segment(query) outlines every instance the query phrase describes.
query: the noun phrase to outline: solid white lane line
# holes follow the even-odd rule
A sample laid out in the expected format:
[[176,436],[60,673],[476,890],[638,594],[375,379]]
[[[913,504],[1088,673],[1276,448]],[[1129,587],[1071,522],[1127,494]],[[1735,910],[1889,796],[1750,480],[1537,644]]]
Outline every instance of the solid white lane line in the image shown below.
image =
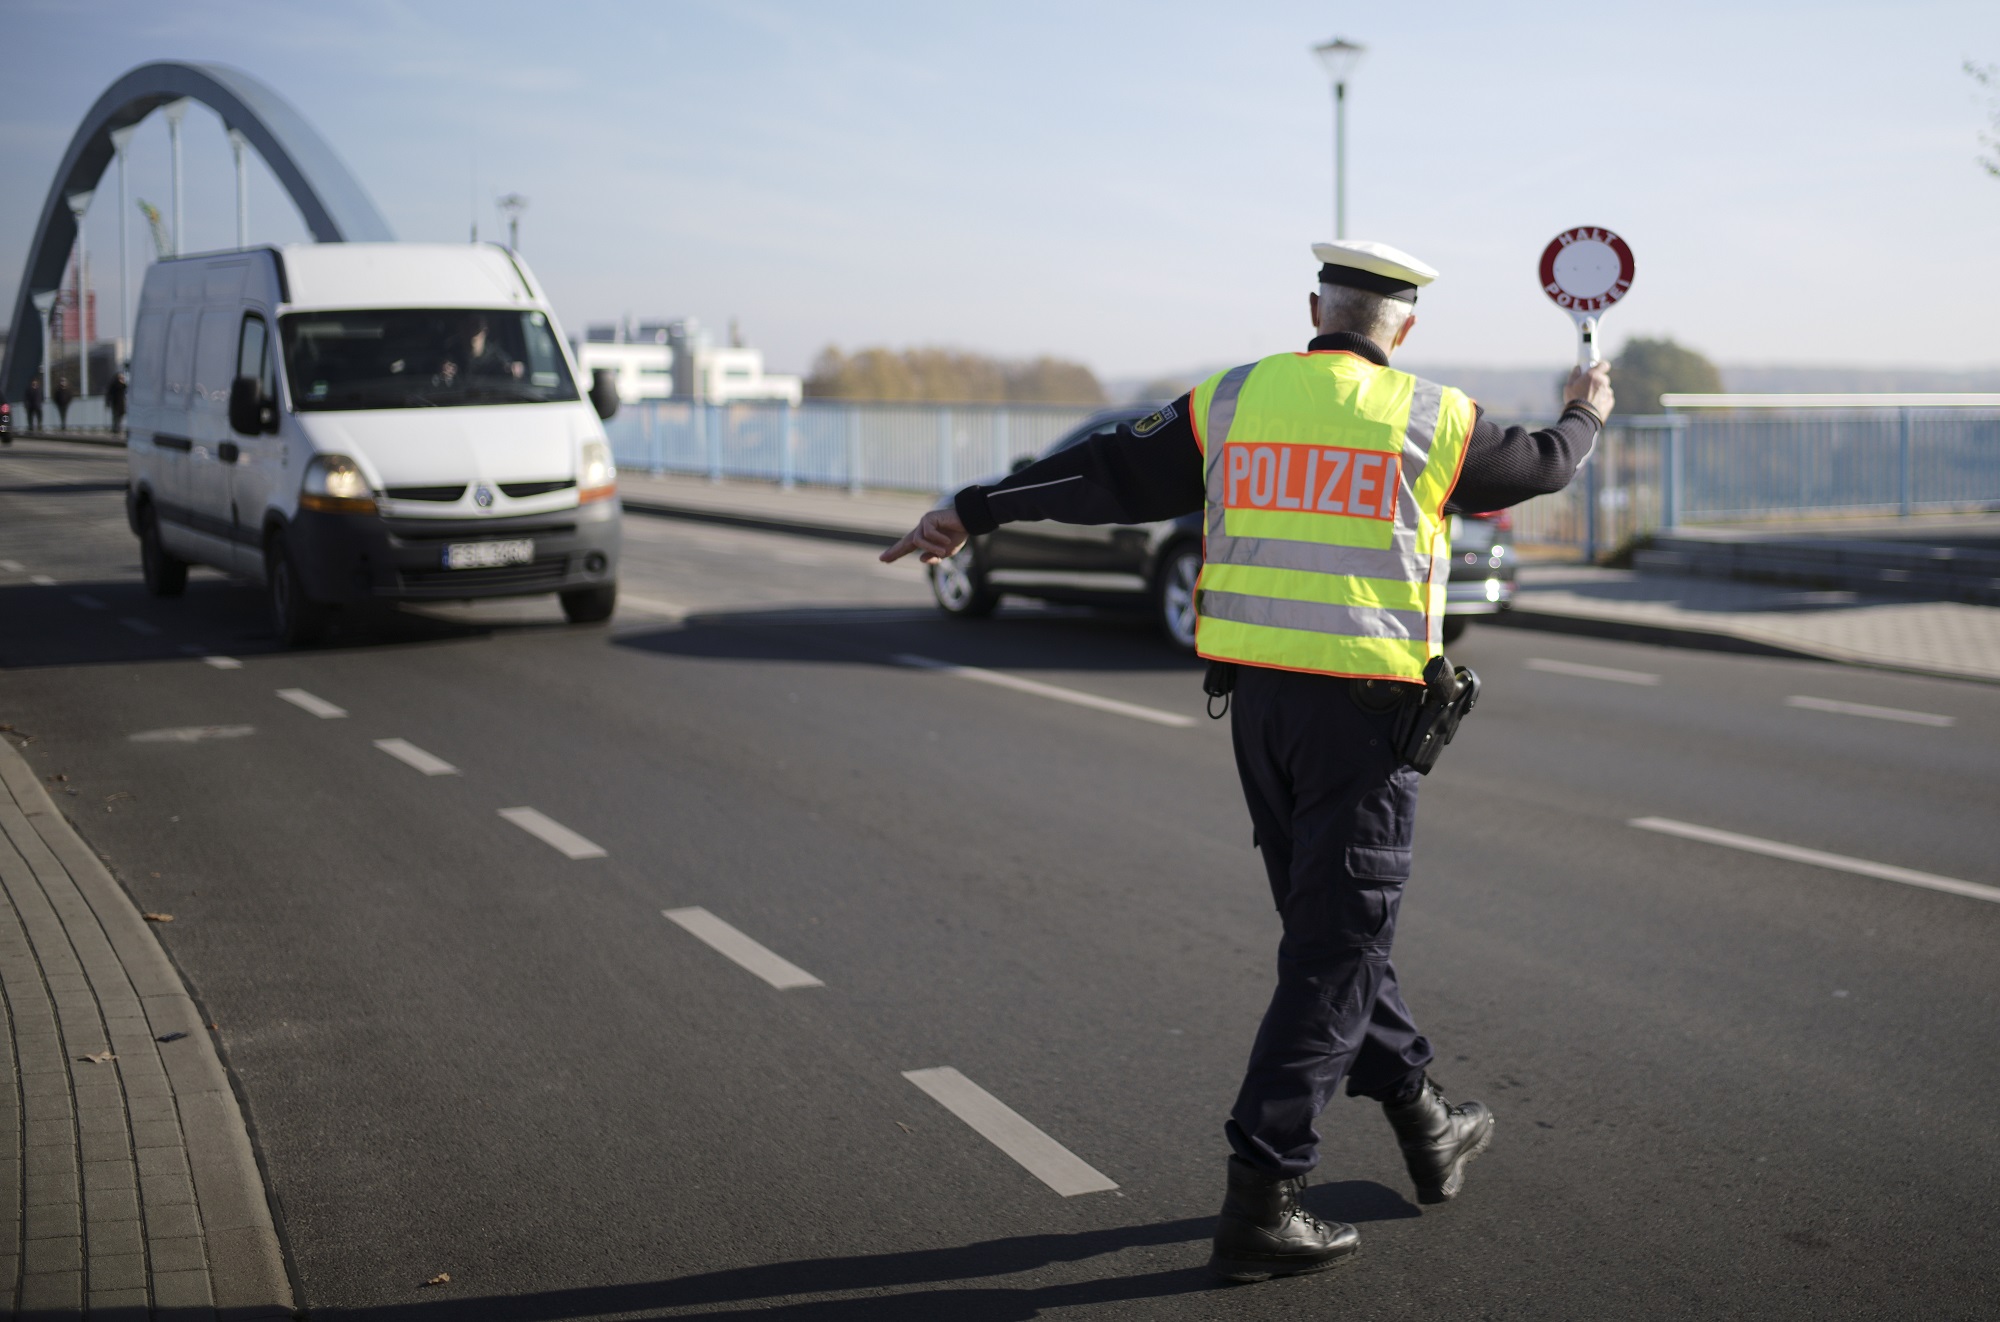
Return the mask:
[[70,595],[70,600],[75,604],[85,609],[92,610],[102,610],[106,608],[102,601],[88,594],[76,593]]
[[950,1066],[904,1072],[904,1077],[1059,1194],[1066,1197],[1117,1189],[1117,1184],[1073,1154],[1054,1139]]
[[0,570],[11,573],[19,573],[23,571],[24,567],[20,562],[9,559],[4,560],[0,560]]
[[240,660],[232,657],[217,655],[210,655],[203,658],[205,664],[220,670],[234,670],[241,669],[243,664]]
[[139,634],[150,636],[159,634],[161,630],[158,626],[137,617],[122,617],[119,622],[125,627]]
[[1953,716],[1847,702],[1803,695],[1792,695],[1785,698],[1785,704],[1791,707],[1845,715],[1886,720],[1941,728],[1953,726],[1956,720]]
[[684,619],[688,612],[686,608],[664,600],[629,594],[621,591],[617,604],[620,611],[629,609],[644,613],[658,615],[674,620]]
[[1864,860],[1657,817],[1631,819],[1628,824],[1638,828],[1781,859],[1813,865],[2000,904],[2000,887],[1960,880],[1926,872]]
[[52,586],[56,584],[56,580],[52,577],[44,574],[37,574],[30,577],[31,584],[38,586]]
[[788,961],[723,920],[701,907],[662,910],[664,916],[716,951],[779,990],[824,986],[822,981]]
[[247,725],[212,725],[204,726],[159,729],[141,732],[128,736],[131,742],[173,742],[188,743],[245,737],[254,733],[254,727]]
[[1658,686],[1661,682],[1661,676],[1656,674],[1576,663],[1544,658],[1532,658],[1523,663],[1528,669],[1549,673],[1643,686]]
[[963,678],[1084,707],[1178,728],[1190,727],[1197,723],[1193,717],[1050,685],[991,670],[954,664],[913,654],[897,654],[891,658],[896,664],[950,674]]
[[573,860],[606,857],[606,851],[581,835],[558,823],[531,807],[518,807],[498,810],[498,814]]
[[453,775],[460,774],[455,766],[400,738],[373,740],[375,747],[428,776]]
[[348,714],[345,709],[301,689],[291,688],[274,691],[278,697],[322,719],[345,718]]

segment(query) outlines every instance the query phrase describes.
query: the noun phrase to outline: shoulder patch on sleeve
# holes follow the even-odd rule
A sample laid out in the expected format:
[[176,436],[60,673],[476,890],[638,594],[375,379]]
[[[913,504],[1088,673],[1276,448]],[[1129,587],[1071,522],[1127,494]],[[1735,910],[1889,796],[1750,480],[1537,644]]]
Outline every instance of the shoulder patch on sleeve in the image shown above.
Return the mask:
[[1131,432],[1138,437],[1146,437],[1161,429],[1179,416],[1175,405],[1169,404],[1155,412],[1131,424]]

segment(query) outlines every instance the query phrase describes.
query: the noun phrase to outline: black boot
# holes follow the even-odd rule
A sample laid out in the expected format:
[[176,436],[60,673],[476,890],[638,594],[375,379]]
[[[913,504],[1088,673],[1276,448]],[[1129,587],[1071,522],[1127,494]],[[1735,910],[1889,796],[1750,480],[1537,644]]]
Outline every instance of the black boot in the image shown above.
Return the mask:
[[1359,1247],[1358,1232],[1351,1225],[1321,1222],[1302,1207],[1301,1198],[1306,1183],[1303,1177],[1288,1179],[1263,1174],[1241,1157],[1231,1155],[1228,1166],[1228,1190],[1221,1213],[1209,1268],[1218,1276],[1234,1282],[1256,1282],[1275,1276],[1311,1272],[1335,1266],[1351,1257]]
[[1463,1187],[1464,1167],[1490,1144],[1495,1120],[1489,1109],[1475,1100],[1452,1106],[1434,1082],[1426,1078],[1415,1097],[1404,1102],[1384,1102],[1385,1112],[1399,1139],[1409,1172],[1417,1188],[1419,1202],[1427,1204],[1446,1202],[1457,1196]]

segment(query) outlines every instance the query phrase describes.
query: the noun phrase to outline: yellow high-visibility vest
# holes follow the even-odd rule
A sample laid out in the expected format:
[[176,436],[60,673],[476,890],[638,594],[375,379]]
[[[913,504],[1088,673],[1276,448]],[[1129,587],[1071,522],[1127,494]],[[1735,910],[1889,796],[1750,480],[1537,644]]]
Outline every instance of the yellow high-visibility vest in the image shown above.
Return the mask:
[[1205,658],[1332,675],[1420,681],[1427,661],[1439,654],[1450,550],[1445,504],[1457,479],[1476,413],[1468,396],[1340,350],[1274,355],[1211,377],[1195,390],[1192,421],[1206,466],[1204,561],[1196,590],[1196,650]]

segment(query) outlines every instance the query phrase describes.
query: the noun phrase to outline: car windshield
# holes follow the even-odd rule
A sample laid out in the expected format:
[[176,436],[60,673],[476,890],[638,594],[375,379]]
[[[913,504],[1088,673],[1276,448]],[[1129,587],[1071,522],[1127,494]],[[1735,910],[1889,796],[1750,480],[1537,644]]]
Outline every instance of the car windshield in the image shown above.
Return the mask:
[[580,398],[547,315],[538,311],[447,309],[397,309],[296,313],[280,318],[287,376],[294,412],[575,401]]

